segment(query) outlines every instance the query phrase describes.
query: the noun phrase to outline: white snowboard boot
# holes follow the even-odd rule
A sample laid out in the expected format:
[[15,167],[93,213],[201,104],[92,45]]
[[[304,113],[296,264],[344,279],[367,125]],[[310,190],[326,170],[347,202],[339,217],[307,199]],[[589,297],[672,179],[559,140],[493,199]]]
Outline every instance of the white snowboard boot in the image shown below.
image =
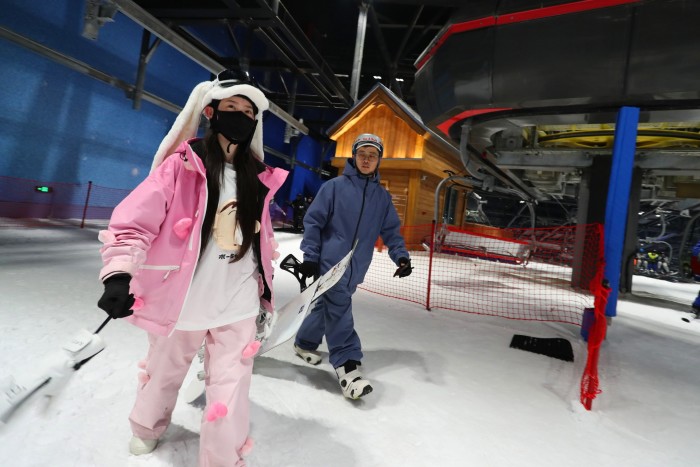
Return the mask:
[[302,349],[295,344],[294,346],[294,350],[297,355],[308,363],[312,365],[318,365],[322,361],[322,357],[320,352],[313,350],[308,350]]
[[133,435],[129,443],[129,450],[131,454],[136,455],[142,455],[150,453],[155,449],[158,443],[158,439],[141,439]]
[[355,400],[360,398],[372,392],[373,389],[369,381],[363,377],[359,369],[361,363],[353,360],[349,360],[342,366],[335,369],[343,394],[347,398]]

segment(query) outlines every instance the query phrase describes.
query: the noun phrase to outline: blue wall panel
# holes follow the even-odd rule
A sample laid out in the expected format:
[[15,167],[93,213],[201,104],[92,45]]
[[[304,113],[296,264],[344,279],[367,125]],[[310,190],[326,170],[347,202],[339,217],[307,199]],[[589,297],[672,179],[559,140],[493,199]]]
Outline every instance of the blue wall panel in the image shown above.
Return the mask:
[[[138,111],[132,109],[132,102],[121,90],[81,74],[5,39],[0,39],[0,79],[3,84],[0,90],[0,176],[34,179],[49,182],[94,183],[101,186],[131,189],[147,175],[155,151],[175,119],[175,114],[144,101]],[[120,13],[102,27],[96,41],[82,37],[85,0],[58,0],[38,3],[21,0],[2,0],[0,26],[129,83],[135,83],[143,28]],[[198,83],[210,78],[209,72],[166,44],[160,44],[147,67],[145,90],[180,106],[184,105],[192,88]],[[290,156],[291,146],[283,143],[284,123],[268,112],[264,125],[264,143]],[[267,164],[286,167],[279,158],[268,157]],[[291,176],[279,198],[286,200],[292,181]],[[302,152],[319,150],[316,144],[305,144]],[[319,154],[302,155],[304,161],[319,159]]]
[[131,103],[121,91],[61,66],[11,43],[0,41],[0,54],[8,58],[0,70],[0,79],[4,84],[0,89],[0,149],[5,156],[0,159],[0,175],[60,182],[83,183],[90,180],[99,185],[120,188],[132,188],[145,176],[156,148],[174,120],[175,114],[144,102],[140,112],[131,109]]

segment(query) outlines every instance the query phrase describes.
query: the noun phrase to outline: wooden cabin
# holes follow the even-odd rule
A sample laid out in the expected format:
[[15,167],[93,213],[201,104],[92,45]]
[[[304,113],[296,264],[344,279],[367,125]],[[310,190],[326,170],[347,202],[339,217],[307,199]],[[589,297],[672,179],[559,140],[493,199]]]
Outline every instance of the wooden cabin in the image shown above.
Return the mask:
[[[422,224],[430,224],[434,216],[434,196],[438,183],[449,175],[463,173],[464,167],[461,161],[459,149],[425,126],[418,115],[406,104],[382,84],[378,84],[337,122],[329,128],[328,134],[336,143],[335,157],[331,159],[332,165],[338,168],[341,174],[351,153],[351,146],[357,136],[363,133],[374,133],[383,139],[384,151],[379,168],[381,183],[390,193],[403,226],[414,226]],[[454,214],[449,223],[459,226],[463,224],[467,190],[459,189],[451,197]],[[440,199],[441,210],[444,205],[444,199]]]

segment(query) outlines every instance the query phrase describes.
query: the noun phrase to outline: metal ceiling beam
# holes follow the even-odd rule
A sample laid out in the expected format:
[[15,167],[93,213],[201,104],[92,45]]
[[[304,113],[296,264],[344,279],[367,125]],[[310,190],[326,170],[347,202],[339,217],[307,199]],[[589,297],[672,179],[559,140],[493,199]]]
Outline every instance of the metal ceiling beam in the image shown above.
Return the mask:
[[304,72],[297,64],[293,57],[290,57],[284,49],[282,45],[277,42],[280,40],[275,31],[264,28],[258,28],[255,32],[259,35],[268,46],[274,49],[283,62],[293,71],[302,76],[329,106],[334,106],[331,102],[330,97],[314,77],[315,76],[311,73]]
[[[545,151],[547,150],[513,151],[499,150],[494,153],[496,157],[495,161],[498,167],[511,170],[519,169],[568,172],[578,169],[590,167],[593,160],[593,155],[592,151],[575,150],[559,150]],[[598,154],[609,154],[610,150]]]
[[365,38],[367,17],[369,6],[365,1],[363,1],[359,6],[359,10],[356,37],[352,67],[350,94],[353,101],[357,101],[362,66],[361,65],[363,55]]
[[[409,53],[418,46],[426,35],[430,32],[436,28],[439,30],[441,30],[443,26],[438,25],[438,22],[443,15],[444,15],[444,11],[438,11],[431,19],[427,24],[423,30],[409,45],[405,50]],[[425,50],[420,50],[419,55],[424,51]],[[429,41],[428,45],[425,49],[430,45],[431,41]]]
[[156,38],[154,42],[151,45],[150,38],[151,32],[144,29],[142,37],[141,51],[138,64],[137,75],[135,90],[133,97],[133,107],[136,111],[140,109],[141,99],[144,89],[147,65],[160,44],[162,42],[160,38]]
[[[198,49],[173,31],[166,25],[139,6],[133,0],[110,0],[122,13],[145,29],[147,29],[177,50],[213,74],[217,74],[227,68],[214,59]],[[274,103],[270,102],[270,112],[297,129],[304,134],[309,134],[309,128],[287,113]]]
[[217,74],[225,68],[213,58],[207,55],[176,33],[166,25],[139,6],[133,0],[111,0],[114,5],[125,15],[145,29],[147,29],[177,50],[185,55],[213,74]]
[[635,157],[635,165],[650,172],[650,174],[667,175],[696,175],[700,174],[700,151],[695,152],[680,150],[651,150],[647,151],[639,151]]
[[417,10],[407,30],[404,35],[397,51],[393,62],[395,67],[397,67],[408,41],[408,40],[416,27],[417,22],[423,11],[425,5],[421,5]]
[[388,88],[395,91],[400,99],[403,99],[403,95],[399,83],[396,81],[397,69],[396,63],[392,61],[383,35],[378,23],[377,13],[370,3],[369,10],[369,15],[374,35],[379,47],[380,53],[382,57],[382,61],[387,68],[381,73],[387,77],[383,81],[387,84]]
[[[137,87],[92,67],[80,61],[49,48],[28,38],[15,33],[10,30],[0,26],[0,37],[4,38],[42,56],[52,60],[68,68],[78,72],[84,75],[120,89],[124,91],[128,97],[134,96],[137,90]],[[161,108],[177,113],[181,112],[181,107],[142,89],[140,99],[151,103]]]
[[385,64],[391,65],[392,61],[385,41],[380,28],[376,12],[371,4],[369,6],[369,16],[373,32],[379,48],[382,57]]
[[228,8],[207,9],[205,8],[159,8],[149,9],[148,12],[154,16],[161,19],[177,19],[181,20],[194,19],[207,19],[214,20],[247,18],[260,16],[261,9],[242,8],[232,2]]
[[[348,106],[352,105],[353,101],[349,92],[338,79],[323,57],[309,40],[288,11],[280,1],[275,4],[277,14],[273,18],[276,28],[280,30],[285,40],[284,44],[291,44],[294,48],[309,64],[316,72],[320,81],[331,91],[329,94],[339,96]],[[274,13],[265,0],[257,0],[259,5],[267,8]]]

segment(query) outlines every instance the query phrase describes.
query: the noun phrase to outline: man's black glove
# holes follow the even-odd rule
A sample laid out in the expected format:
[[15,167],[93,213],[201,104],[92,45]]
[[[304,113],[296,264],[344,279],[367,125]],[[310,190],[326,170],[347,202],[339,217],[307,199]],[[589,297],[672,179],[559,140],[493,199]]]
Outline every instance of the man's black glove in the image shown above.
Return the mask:
[[109,277],[104,282],[105,290],[98,302],[98,307],[104,310],[108,315],[114,319],[127,317],[133,313],[132,307],[135,301],[134,295],[129,293],[129,285],[131,278],[130,274],[120,273]]
[[319,263],[310,261],[305,261],[299,266],[299,270],[304,276],[309,277],[313,277],[315,281],[320,276],[320,272]]
[[397,277],[401,278],[409,276],[411,274],[412,270],[410,259],[405,257],[401,257],[403,258],[399,258],[398,263],[399,267],[394,274],[393,277]]

